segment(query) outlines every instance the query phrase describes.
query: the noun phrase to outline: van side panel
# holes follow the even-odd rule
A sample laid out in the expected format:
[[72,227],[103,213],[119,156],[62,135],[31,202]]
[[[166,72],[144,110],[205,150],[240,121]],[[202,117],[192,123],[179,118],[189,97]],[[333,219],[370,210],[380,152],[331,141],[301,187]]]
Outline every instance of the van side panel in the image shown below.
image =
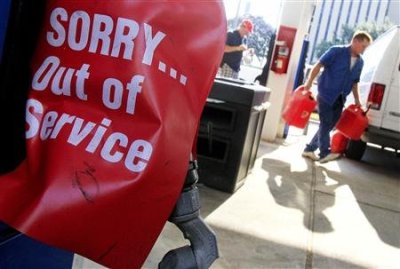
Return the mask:
[[[360,98],[363,104],[366,105],[368,96],[372,83],[377,83],[385,85],[385,91],[382,104],[379,110],[371,109],[368,114],[369,121],[369,125],[381,128],[381,127],[386,128],[391,125],[384,124],[387,118],[388,113],[386,108],[389,104],[390,107],[396,105],[395,100],[391,100],[392,97],[391,92],[394,90],[398,93],[399,91],[397,83],[397,91],[396,89],[392,89],[393,77],[398,61],[399,49],[399,45],[398,41],[400,36],[400,27],[395,27],[384,34],[371,45],[366,51],[363,56],[365,63],[361,76],[360,83]],[[397,127],[396,131],[400,131],[400,129]],[[397,97],[397,106],[399,101]]]
[[[399,52],[397,56],[397,61],[394,69],[392,74],[391,83],[388,90],[386,103],[384,109],[383,115],[382,128],[395,131],[400,132],[400,81],[399,83],[400,77],[400,57]],[[392,56],[395,58],[395,55]]]

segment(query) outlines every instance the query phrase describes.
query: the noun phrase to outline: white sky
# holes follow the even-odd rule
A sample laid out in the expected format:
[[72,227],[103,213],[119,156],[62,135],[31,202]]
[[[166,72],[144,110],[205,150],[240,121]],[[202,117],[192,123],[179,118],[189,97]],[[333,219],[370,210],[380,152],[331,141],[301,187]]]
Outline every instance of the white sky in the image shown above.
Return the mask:
[[228,19],[234,18],[239,11],[239,16],[245,14],[247,9],[249,9],[249,13],[254,16],[262,16],[266,22],[270,24],[274,27],[277,25],[279,17],[280,10],[281,0],[223,0],[225,7],[226,15]]

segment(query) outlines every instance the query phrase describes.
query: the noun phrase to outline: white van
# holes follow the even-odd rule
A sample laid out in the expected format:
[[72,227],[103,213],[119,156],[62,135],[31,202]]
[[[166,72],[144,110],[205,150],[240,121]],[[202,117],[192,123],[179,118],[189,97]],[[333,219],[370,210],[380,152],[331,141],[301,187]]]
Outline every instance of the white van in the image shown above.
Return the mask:
[[362,157],[366,148],[366,142],[392,148],[396,150],[400,150],[400,49],[400,26],[395,26],[377,38],[367,49],[363,55],[364,61],[364,65],[359,83],[360,89],[360,99],[365,107],[370,107],[367,115],[369,120],[369,126],[359,141],[350,141],[346,152],[346,156],[352,159],[360,160]]

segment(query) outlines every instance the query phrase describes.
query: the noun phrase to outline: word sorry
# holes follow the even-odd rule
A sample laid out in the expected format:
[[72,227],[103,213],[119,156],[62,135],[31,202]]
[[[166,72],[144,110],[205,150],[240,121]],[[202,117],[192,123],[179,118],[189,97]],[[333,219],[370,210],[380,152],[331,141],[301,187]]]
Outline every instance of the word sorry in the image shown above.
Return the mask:
[[[59,7],[52,10],[50,17],[50,25],[52,30],[48,31],[46,37],[49,44],[54,47],[61,47],[66,41],[71,50],[80,51],[86,49],[91,53],[99,53],[103,55],[119,58],[121,54],[123,59],[132,60],[135,44],[135,40],[138,36],[140,27],[138,22],[134,20],[118,17],[115,23],[112,17],[102,14],[94,14],[92,18],[88,13],[82,10],[76,10],[70,16],[64,8]],[[145,49],[142,59],[142,64],[151,65],[155,49],[167,34],[159,31],[153,36],[151,26],[143,22]],[[67,29],[63,26],[68,22]]]

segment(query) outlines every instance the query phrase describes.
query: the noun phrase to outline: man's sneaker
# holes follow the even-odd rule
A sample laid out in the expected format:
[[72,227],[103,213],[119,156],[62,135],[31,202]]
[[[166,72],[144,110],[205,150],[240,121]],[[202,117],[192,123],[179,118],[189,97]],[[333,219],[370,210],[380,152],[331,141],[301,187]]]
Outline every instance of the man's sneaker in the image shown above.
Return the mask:
[[320,160],[319,159],[319,157],[317,155],[316,156],[314,152],[310,151],[305,151],[302,153],[302,157],[308,158],[314,161]]
[[328,155],[324,157],[319,160],[320,163],[325,163],[339,158],[340,156],[340,154],[338,153],[332,153],[328,154]]

